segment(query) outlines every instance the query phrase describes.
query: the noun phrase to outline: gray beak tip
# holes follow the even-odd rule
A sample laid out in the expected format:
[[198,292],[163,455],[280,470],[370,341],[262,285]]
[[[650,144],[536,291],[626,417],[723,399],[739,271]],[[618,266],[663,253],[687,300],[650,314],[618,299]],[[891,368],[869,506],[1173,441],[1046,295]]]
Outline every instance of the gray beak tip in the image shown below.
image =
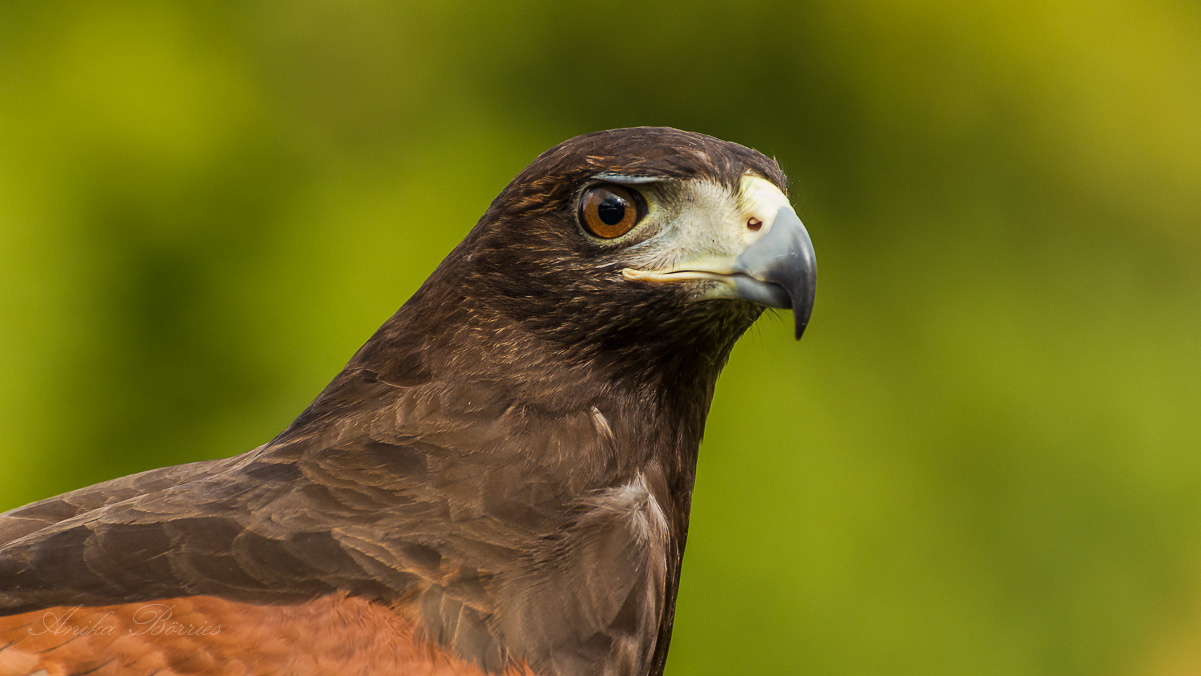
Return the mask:
[[801,314],[794,310],[796,320],[795,323],[795,340],[800,341],[803,335],[803,334],[807,327],[808,323],[808,319],[807,315],[803,320]]

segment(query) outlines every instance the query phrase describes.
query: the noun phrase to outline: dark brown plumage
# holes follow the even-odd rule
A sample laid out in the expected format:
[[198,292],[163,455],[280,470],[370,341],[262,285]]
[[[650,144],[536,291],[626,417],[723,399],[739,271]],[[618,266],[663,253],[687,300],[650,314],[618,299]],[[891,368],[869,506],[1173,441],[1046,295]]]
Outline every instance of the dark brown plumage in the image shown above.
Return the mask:
[[[304,412],[272,442],[239,456],[155,470],[81,489],[0,515],[0,617],[0,674],[81,672],[148,673],[410,673],[659,674],[667,653],[698,449],[716,378],[735,341],[763,311],[760,303],[794,306],[802,329],[812,302],[812,249],[784,198],[785,178],[773,161],[741,146],[673,129],[637,128],[582,135],[545,152],[508,185],[474,229]],[[579,219],[581,195],[595,185],[619,185],[647,201],[644,218],[627,234],[608,241],[590,234]],[[221,625],[218,635],[132,638],[136,611],[151,601],[185,609],[190,626]],[[73,622],[89,616],[121,625],[114,637],[83,632],[67,647],[48,649],[72,636],[34,629],[80,605]],[[767,248],[771,264],[742,264]],[[787,233],[792,244],[759,244]],[[727,262],[680,267],[693,259]]]

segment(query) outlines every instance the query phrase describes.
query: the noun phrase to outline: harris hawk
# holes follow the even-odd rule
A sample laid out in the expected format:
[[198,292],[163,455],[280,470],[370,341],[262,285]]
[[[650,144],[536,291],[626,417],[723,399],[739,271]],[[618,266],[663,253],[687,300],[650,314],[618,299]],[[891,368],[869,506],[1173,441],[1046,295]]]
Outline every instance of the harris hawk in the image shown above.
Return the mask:
[[503,190],[469,234],[294,422],[269,443],[234,457],[157,469],[91,486],[0,514],[0,676],[335,674],[575,676],[661,674],[667,654],[701,436],[717,377],[735,342],[767,307],[792,309],[798,339],[809,320],[816,280],[813,244],[786,196],[786,178],[773,160],[740,145],[664,127],[591,132],[542,153]]

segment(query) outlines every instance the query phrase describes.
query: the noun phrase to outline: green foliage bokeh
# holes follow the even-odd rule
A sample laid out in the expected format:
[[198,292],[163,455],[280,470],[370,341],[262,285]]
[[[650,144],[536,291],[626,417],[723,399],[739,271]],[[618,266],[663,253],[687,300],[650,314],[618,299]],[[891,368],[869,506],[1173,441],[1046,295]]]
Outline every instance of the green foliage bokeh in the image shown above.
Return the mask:
[[241,453],[273,437],[466,233],[504,184],[542,150],[577,133],[620,126],[666,125],[704,132],[774,154],[794,181],[792,196],[815,241],[821,273],[817,307],[803,342],[791,343],[788,318],[765,319],[741,342],[719,384],[702,457],[668,674],[1148,674],[1201,674],[1201,6],[1192,0],[951,3],[944,0],[697,3],[393,2],[4,2],[0,10],[0,510],[144,468]]

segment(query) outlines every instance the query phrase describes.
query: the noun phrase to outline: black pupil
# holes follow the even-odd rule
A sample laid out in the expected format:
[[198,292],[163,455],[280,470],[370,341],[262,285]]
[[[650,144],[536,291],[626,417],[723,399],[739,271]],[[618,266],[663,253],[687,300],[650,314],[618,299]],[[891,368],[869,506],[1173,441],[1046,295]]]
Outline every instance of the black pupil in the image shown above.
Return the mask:
[[607,225],[613,226],[619,223],[624,219],[626,207],[626,203],[624,199],[611,193],[602,199],[598,206],[598,215],[601,221]]

